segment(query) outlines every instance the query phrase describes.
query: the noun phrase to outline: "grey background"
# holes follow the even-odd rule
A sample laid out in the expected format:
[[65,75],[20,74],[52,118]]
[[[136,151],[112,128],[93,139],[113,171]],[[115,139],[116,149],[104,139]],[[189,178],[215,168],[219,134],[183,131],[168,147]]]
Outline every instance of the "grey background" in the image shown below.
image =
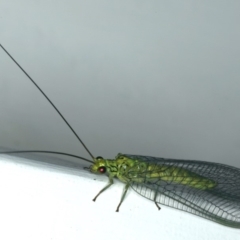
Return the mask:
[[[79,0],[59,1],[2,0],[0,10],[0,42],[17,60],[53,101],[95,156],[101,155],[107,158],[113,158],[118,152],[152,156],[185,159],[195,159],[225,163],[240,167],[240,115],[239,111],[240,95],[240,28],[240,1],[162,1],[158,0],[114,1]],[[32,149],[60,151],[76,154],[84,157],[88,156],[70,131],[49,104],[26,77],[1,49],[0,54],[0,146],[12,149]]]

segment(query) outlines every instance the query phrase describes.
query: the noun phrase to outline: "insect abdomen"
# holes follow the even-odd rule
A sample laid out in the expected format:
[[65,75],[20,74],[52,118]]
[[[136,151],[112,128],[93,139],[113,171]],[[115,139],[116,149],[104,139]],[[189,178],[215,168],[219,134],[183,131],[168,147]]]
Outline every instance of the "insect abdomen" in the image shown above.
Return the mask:
[[137,159],[129,158],[124,155],[119,154],[116,159],[119,171],[119,175],[118,177],[121,181],[123,177],[129,181],[141,183],[148,182],[148,183],[158,181],[162,181],[170,184],[171,183],[175,184],[186,185],[198,189],[205,190],[214,188],[217,184],[216,182],[208,178],[202,176],[193,172],[182,167],[172,166],[162,163],[157,163],[145,162]]
[[177,167],[162,165],[151,164],[148,166],[147,173],[147,178],[150,179],[158,179],[166,182],[179,184],[186,185],[187,185],[194,188],[204,190],[213,188],[218,184],[212,180],[204,177],[185,169]]

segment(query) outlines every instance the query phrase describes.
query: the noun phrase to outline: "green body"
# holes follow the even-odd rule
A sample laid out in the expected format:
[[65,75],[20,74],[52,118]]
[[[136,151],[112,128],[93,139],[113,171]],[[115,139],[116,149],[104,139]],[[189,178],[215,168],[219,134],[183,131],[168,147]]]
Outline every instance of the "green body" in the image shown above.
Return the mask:
[[[202,191],[212,189],[218,186],[216,182],[208,178],[202,176],[182,167],[168,165],[167,161],[159,162],[149,161],[128,156],[123,154],[118,154],[115,159],[111,159],[95,158],[93,165],[90,166],[90,171],[93,173],[107,174],[109,178],[109,182],[96,196],[93,200],[94,202],[99,195],[113,184],[113,179],[117,178],[125,184],[124,192],[118,205],[116,211],[118,212],[121,205],[124,199],[128,189],[130,185],[139,184],[156,185],[156,182],[171,185],[175,184],[179,186],[184,186],[189,187],[196,190]],[[153,192],[153,200],[159,210],[161,209],[158,202],[159,191],[155,189]]]
[[156,179],[171,183],[175,183],[189,186],[198,189],[204,190],[213,188],[217,185],[214,181],[210,180],[188,170],[179,167],[163,165],[159,164],[158,165],[150,163],[136,159],[131,159],[122,154],[118,154],[114,160],[110,159],[95,159],[94,164],[90,168],[91,172],[95,173],[99,173],[99,169],[105,167],[110,180],[116,177],[121,181],[128,184],[134,182],[139,183],[143,183],[147,181],[156,180]]

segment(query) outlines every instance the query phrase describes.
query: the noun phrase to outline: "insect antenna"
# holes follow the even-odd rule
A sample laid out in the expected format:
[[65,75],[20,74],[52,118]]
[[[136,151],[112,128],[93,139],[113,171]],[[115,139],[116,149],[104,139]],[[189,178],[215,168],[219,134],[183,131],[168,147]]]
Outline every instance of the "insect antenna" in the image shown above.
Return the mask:
[[75,158],[81,159],[88,162],[93,163],[94,163],[93,161],[79,156],[77,155],[61,152],[51,151],[34,150],[18,150],[14,151],[8,151],[0,152],[0,154],[7,154],[24,153],[42,153],[55,154],[67,156]]
[[[37,84],[30,76],[20,65],[11,55],[2,45],[1,43],[0,46],[3,50],[13,61],[22,71],[29,79],[37,88],[47,100],[52,106],[56,111],[62,119],[67,125],[78,140],[91,157],[94,161],[94,157],[93,155],[89,150],[84,143],[71,126],[65,118],[54,104],[49,98]],[[81,157],[78,158],[92,162],[94,162],[89,160],[88,160]],[[65,154],[61,153],[63,155],[67,155],[69,154]],[[38,152],[40,151],[36,151],[34,152]],[[10,153],[12,152],[7,152]],[[46,150],[45,152],[47,152]],[[49,153],[51,153],[50,151]],[[55,153],[57,153],[56,151]],[[69,155],[70,157],[70,154]]]

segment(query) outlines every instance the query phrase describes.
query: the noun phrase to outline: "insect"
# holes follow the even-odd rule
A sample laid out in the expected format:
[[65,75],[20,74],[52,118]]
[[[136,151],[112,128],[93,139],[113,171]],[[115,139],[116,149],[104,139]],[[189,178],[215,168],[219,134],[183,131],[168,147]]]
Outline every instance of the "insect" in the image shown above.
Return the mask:
[[65,155],[78,158],[91,163],[87,169],[91,172],[97,174],[104,174],[108,176],[109,181],[107,185],[94,197],[93,201],[114,183],[114,178],[117,178],[125,184],[124,190],[116,210],[118,212],[127,192],[130,187],[143,196],[153,201],[160,211],[160,204],[181,210],[213,221],[226,226],[236,228],[240,228],[240,169],[222,164],[199,161],[170,159],[124,154],[118,154],[115,159],[105,159],[101,157],[94,157],[80,138],[64,117],[52,102],[35,82],[7,51],[0,43],[0,46],[4,51],[26,75],[58,113],[91,157],[91,160],[67,153],[48,151],[19,151],[3,152],[6,153],[39,152]]

